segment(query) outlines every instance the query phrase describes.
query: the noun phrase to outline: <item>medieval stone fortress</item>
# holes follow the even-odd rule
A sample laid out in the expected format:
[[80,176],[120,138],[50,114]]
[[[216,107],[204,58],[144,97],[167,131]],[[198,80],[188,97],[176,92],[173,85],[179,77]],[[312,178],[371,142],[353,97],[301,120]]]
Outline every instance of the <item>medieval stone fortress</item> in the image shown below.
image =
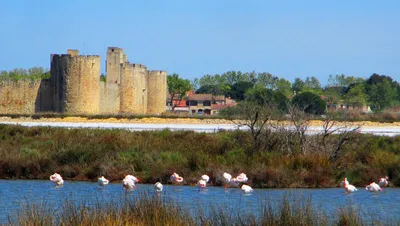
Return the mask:
[[127,61],[127,57],[121,48],[109,47],[107,52],[106,69],[107,76],[105,81],[100,81],[100,56],[94,55],[79,55],[79,50],[68,50],[67,54],[51,54],[50,78],[39,80],[23,80],[15,81],[11,80],[1,81],[0,86],[0,114],[31,114],[43,112],[50,112],[70,114],[159,114],[166,111],[167,72],[158,70],[147,70],[146,66],[139,64],[133,64]]

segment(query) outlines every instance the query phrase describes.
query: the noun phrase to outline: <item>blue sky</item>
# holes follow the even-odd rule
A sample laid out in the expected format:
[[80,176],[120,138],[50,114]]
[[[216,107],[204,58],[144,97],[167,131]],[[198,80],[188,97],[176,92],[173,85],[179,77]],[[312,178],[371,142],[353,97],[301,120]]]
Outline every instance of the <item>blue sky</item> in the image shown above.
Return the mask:
[[38,66],[49,67],[50,53],[64,53],[69,48],[78,48],[82,53],[101,56],[103,72],[107,46],[123,47],[131,62],[145,64],[151,69],[160,69],[179,74],[184,78],[191,79],[208,74],[222,73],[229,70],[268,72],[291,81],[296,77],[316,76],[325,85],[329,74],[342,73],[366,78],[373,73],[386,74],[400,81],[400,1],[341,0],[323,1],[235,1],[200,0],[186,1],[163,0],[157,1],[105,1],[73,0],[65,1],[43,0],[2,0],[0,4],[0,50],[0,70]]

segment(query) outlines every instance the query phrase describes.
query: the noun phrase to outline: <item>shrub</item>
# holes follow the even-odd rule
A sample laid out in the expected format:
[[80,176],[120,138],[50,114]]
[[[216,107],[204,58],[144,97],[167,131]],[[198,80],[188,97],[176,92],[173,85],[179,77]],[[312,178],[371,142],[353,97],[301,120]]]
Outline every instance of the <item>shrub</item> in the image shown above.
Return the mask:
[[305,92],[295,96],[292,100],[292,104],[301,110],[304,110],[306,113],[318,115],[324,114],[324,113],[326,109],[326,105],[325,101],[321,99],[319,95],[309,92]]

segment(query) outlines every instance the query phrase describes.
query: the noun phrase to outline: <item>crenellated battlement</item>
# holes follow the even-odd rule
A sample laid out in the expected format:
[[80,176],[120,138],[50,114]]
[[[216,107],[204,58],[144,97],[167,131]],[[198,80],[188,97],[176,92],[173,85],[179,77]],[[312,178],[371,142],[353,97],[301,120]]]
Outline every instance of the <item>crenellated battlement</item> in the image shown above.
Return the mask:
[[141,64],[133,64],[133,67],[140,68],[147,69],[147,67],[145,65]]

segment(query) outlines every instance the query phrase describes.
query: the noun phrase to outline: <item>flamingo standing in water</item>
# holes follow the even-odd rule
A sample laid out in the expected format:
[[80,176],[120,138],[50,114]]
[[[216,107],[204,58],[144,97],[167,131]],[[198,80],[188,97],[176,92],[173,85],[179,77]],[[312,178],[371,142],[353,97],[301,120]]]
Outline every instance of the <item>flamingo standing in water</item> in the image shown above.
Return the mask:
[[249,186],[245,184],[244,183],[241,187],[241,190],[246,194],[253,192],[253,189]]
[[101,186],[107,185],[109,183],[109,179],[108,181],[103,175],[102,177],[98,178],[98,184]]
[[372,192],[382,191],[382,190],[379,185],[374,182],[372,182],[372,183],[366,186],[366,190]]
[[231,182],[232,180],[232,176],[228,173],[224,172],[222,176],[223,178],[224,188],[226,189]]
[[352,193],[356,191],[357,191],[356,187],[350,184],[349,183],[347,180],[347,178],[344,178],[344,187],[347,193]]
[[380,179],[378,183],[379,186],[382,187],[387,187],[388,185],[388,177],[387,176],[384,178],[380,178]]
[[139,182],[140,180],[135,177],[131,175],[127,175],[127,177],[126,175],[122,182],[123,187],[127,190],[131,190],[136,187],[135,183]]
[[155,191],[157,192],[161,192],[163,190],[163,186],[160,182],[156,182],[158,183],[155,183],[154,188]]
[[136,188],[135,182],[129,179],[125,179],[127,178],[123,179],[122,183],[123,187],[127,190],[133,190],[131,189]]
[[183,181],[183,177],[179,176],[177,173],[173,173],[170,177],[170,179],[173,184],[182,183]]
[[348,186],[349,182],[346,177],[340,184],[340,187],[345,187],[345,184],[347,184]]
[[131,180],[135,183],[141,182],[140,181],[140,180],[134,176],[130,175],[128,175],[124,177],[126,178],[124,179],[128,179]]
[[207,182],[205,180],[201,179],[197,182],[197,186],[201,189],[202,189],[206,188],[206,184]]
[[236,178],[235,181],[241,183],[246,183],[248,180],[247,175],[243,173],[239,174]]
[[201,180],[204,180],[207,184],[209,181],[209,176],[204,174],[204,175],[201,176]]
[[50,180],[56,184],[56,186],[62,186],[64,183],[64,181],[60,174],[56,173],[54,173],[54,174],[50,176]]

